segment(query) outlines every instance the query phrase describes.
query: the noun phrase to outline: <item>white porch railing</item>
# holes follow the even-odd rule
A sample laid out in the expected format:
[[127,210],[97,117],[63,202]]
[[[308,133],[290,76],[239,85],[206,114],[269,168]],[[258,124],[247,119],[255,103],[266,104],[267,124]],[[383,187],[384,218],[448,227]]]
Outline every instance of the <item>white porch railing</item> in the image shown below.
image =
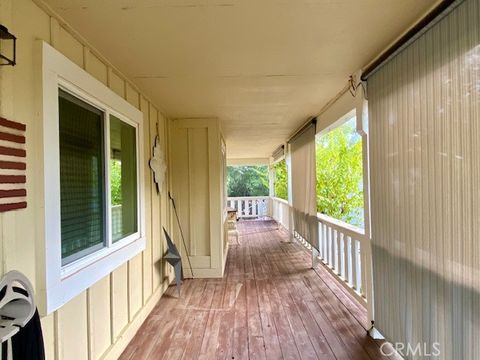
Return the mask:
[[237,211],[237,218],[253,218],[269,216],[270,197],[266,196],[259,197],[228,197],[227,202],[227,206],[231,208],[235,208]]
[[[337,279],[339,283],[363,305],[366,307],[369,313],[369,318],[371,318],[371,309],[373,298],[371,259],[371,246],[370,241],[364,232],[364,230],[327,216],[322,214],[317,214],[318,232],[318,243],[315,247],[319,250],[319,258],[325,266]],[[276,198],[272,198],[272,217],[286,228],[292,236],[300,237],[294,230],[293,221],[293,210],[289,204],[284,200]]]
[[287,229],[290,229],[290,206],[286,200],[278,198],[273,197],[271,198],[272,204],[272,212],[271,217],[284,227]]
[[371,269],[371,254],[370,241],[365,235],[364,230],[327,216],[323,214],[317,214],[318,222],[319,244],[319,257],[323,262],[331,271],[359,301],[365,304],[372,298],[369,292],[372,288]]

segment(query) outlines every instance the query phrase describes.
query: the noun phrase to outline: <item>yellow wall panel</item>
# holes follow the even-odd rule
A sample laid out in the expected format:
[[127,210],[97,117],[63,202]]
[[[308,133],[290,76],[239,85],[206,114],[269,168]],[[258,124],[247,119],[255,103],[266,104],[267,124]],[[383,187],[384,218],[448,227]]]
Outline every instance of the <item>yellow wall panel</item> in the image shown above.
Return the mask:
[[[35,161],[35,150],[36,146],[35,137],[37,124],[33,121],[35,110],[33,86],[25,86],[36,76],[31,61],[33,57],[33,41],[38,38],[49,42],[50,36],[50,17],[37,7],[26,1],[12,1],[10,7],[12,12],[15,16],[11,17],[11,23],[1,21],[1,23],[11,28],[16,36],[23,41],[17,41],[17,64],[14,68],[6,67],[0,80],[1,85],[5,92],[1,93],[0,110],[0,115],[27,124],[26,135],[27,139],[26,146],[28,167],[26,171],[27,179],[34,179],[37,173]],[[2,232],[2,249],[5,253],[3,270],[18,270],[24,273],[35,287],[35,247],[31,245],[35,237],[35,226],[24,226],[31,223],[35,216],[34,207],[30,206],[20,212],[5,213],[0,216],[3,221]],[[26,186],[28,194],[35,194],[35,182],[27,181]],[[2,7],[0,13],[5,14]],[[33,23],[31,19],[37,19]]]
[[140,97],[138,92],[128,83],[126,85],[126,100],[131,104],[137,108],[140,108]]
[[82,44],[77,40],[67,31],[62,27],[60,25],[58,33],[58,41],[55,42],[54,46],[67,57],[74,62],[79,66],[83,68],[84,60],[84,49]]
[[[162,281],[162,274],[161,247],[160,243],[162,238],[161,214],[160,203],[160,195],[155,191],[151,191],[152,220],[152,263],[153,267],[152,282],[154,291],[159,287]],[[159,128],[158,120],[159,118],[158,111],[154,106],[150,104],[150,141],[153,145],[157,132],[157,128]]]
[[109,87],[116,93],[123,98],[125,98],[125,82],[118,73],[110,69],[109,74]]
[[128,279],[127,262],[125,264],[116,269],[111,275],[111,290],[112,320],[113,334],[116,339],[123,329],[129,323],[128,290]]
[[50,315],[42,318],[41,323],[44,341],[46,359],[54,359],[55,353],[55,344],[54,321],[54,314],[50,314]]
[[[152,192],[156,192],[152,183],[152,176],[148,162],[145,165],[145,199],[146,217],[145,221],[146,231],[146,248],[143,253],[143,286],[144,300],[146,301],[152,293],[152,274],[153,270],[152,265],[152,200]],[[145,155],[145,159],[150,159],[152,155],[152,144],[150,140],[149,105],[149,103],[143,96],[141,99],[141,110],[144,115],[144,137],[145,145],[144,149]]]
[[189,218],[190,228],[196,231],[191,231],[190,238],[190,252],[192,256],[210,255],[210,238],[209,203],[210,196],[209,183],[209,174],[207,170],[209,162],[208,155],[208,128],[192,128],[188,130],[188,143],[189,171],[188,178],[191,179],[188,190],[191,195],[189,210]]
[[107,276],[92,286],[88,291],[87,299],[88,303],[89,333],[91,357],[94,359],[98,359],[111,344],[111,310],[110,287],[110,276]]
[[[190,194],[188,190],[189,182],[189,173],[188,138],[188,130],[183,128],[178,128],[173,125],[172,134],[173,139],[171,155],[172,171],[172,193],[176,203],[178,216],[183,226],[183,232],[187,246],[191,248],[190,239],[190,233],[191,229],[189,225],[190,209],[189,211],[190,201]],[[171,235],[176,244],[179,251],[185,258],[185,249],[181,240],[181,235],[175,214],[174,216]]]
[[88,359],[87,314],[87,307],[86,292],[83,292],[65,305],[57,311],[56,330],[58,353],[61,359],[78,360],[83,360]]
[[105,63],[96,56],[89,51],[86,51],[85,70],[88,72],[98,80],[107,85],[108,83],[108,68]]
[[[168,191],[169,187],[168,180],[168,174],[167,172],[163,186],[160,189],[160,218],[162,226],[168,229],[169,225],[170,215],[168,210],[169,208],[169,204]],[[167,119],[162,113],[158,113],[158,131],[160,139],[160,144],[164,154],[165,159],[167,158],[168,148],[167,144],[168,144],[167,132],[166,130],[168,126]],[[161,273],[163,277],[163,281],[165,281],[165,278],[171,274],[172,267],[166,262],[162,262],[161,267]],[[166,251],[166,241],[163,234],[163,230],[161,230],[161,236],[159,240],[160,254],[162,257]]]
[[128,277],[129,275],[129,307],[130,321],[140,309],[143,304],[142,276],[142,254],[140,254],[129,261],[129,267],[128,265],[129,272]]
[[[187,245],[189,249],[191,263],[196,277],[221,277],[223,273],[225,256],[223,236],[224,236],[222,189],[224,184],[221,180],[223,172],[223,166],[220,128],[218,119],[178,119],[170,122],[170,155],[172,190],[177,206],[178,213]],[[173,226],[173,238],[181,252],[185,253],[177,223],[175,218]],[[184,272],[188,277],[191,271],[185,262]]]

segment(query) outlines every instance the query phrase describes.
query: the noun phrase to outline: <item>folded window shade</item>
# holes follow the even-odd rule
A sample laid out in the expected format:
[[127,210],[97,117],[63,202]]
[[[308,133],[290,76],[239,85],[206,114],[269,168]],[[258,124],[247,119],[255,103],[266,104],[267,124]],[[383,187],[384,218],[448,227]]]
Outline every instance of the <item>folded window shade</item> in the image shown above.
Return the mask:
[[272,158],[274,163],[275,163],[283,159],[285,154],[285,147],[284,145],[280,145],[272,154]]
[[104,246],[105,233],[104,194],[104,157],[103,112],[59,89],[60,176],[61,202],[61,232],[62,264],[66,264],[86,255]]

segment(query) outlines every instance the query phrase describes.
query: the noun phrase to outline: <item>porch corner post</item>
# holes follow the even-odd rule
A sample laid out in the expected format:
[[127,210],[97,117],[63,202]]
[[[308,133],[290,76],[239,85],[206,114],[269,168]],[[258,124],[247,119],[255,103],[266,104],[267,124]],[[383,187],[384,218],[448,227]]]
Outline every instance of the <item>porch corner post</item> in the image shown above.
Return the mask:
[[[365,266],[365,294],[367,301],[367,315],[368,323],[373,326],[374,318],[374,296],[373,291],[372,244],[370,210],[370,178],[369,155],[369,135],[368,112],[368,102],[366,98],[365,87],[359,85],[357,95],[355,100],[356,108],[356,131],[362,138],[362,156],[364,195],[364,220],[365,238],[368,243],[365,246],[366,263]],[[361,79],[362,74],[360,70],[355,76],[357,79]]]
[[270,157],[269,166],[268,165],[269,185],[269,189],[268,210],[268,215],[273,219],[278,222],[278,220],[274,218],[273,205],[273,199],[275,195],[274,187],[275,179],[275,174],[273,164],[273,159],[274,158]]

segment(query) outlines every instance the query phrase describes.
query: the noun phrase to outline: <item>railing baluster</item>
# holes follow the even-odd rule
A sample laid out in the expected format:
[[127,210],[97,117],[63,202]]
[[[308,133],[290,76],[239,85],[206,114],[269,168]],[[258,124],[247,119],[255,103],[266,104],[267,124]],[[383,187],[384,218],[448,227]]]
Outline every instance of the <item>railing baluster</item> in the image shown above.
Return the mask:
[[357,267],[356,245],[356,242],[352,236],[351,241],[351,246],[350,250],[351,250],[352,276],[352,280],[351,285],[353,288],[358,290],[356,282],[357,282],[357,277],[356,273]]
[[356,288],[359,293],[361,290],[361,265],[360,246],[360,242],[357,240],[355,240],[355,245],[356,265]]
[[328,229],[328,246],[329,254],[328,261],[329,265],[332,265],[333,261],[333,231],[332,227],[329,226]]
[[346,276],[346,272],[347,264],[346,258],[347,260],[346,254],[347,256],[346,237],[345,235],[342,231],[341,236],[341,252],[342,268],[341,275],[345,280]]
[[319,256],[322,260],[324,257],[323,247],[324,241],[322,229],[322,225],[321,222],[317,222],[318,230],[319,248]]
[[324,250],[324,255],[323,259],[326,263],[328,260],[328,229],[326,224],[322,223],[322,227],[324,243],[323,242]]
[[363,245],[360,240],[359,242],[360,250],[360,265],[361,277],[360,275],[361,282],[359,286],[359,290],[363,297],[367,293],[365,292],[366,276],[365,268],[366,260],[365,256],[366,254],[364,247],[361,245]]
[[352,271],[352,253],[351,249],[352,243],[352,239],[350,236],[346,236],[345,239],[345,279],[350,286],[352,285],[352,279],[351,281]]
[[341,255],[340,238],[342,234],[337,230],[336,231],[336,265],[337,275],[338,273],[341,277]]
[[330,262],[330,245],[329,247],[330,239],[330,229],[327,224],[325,229],[326,235],[326,259],[325,259],[327,264],[331,263]]

